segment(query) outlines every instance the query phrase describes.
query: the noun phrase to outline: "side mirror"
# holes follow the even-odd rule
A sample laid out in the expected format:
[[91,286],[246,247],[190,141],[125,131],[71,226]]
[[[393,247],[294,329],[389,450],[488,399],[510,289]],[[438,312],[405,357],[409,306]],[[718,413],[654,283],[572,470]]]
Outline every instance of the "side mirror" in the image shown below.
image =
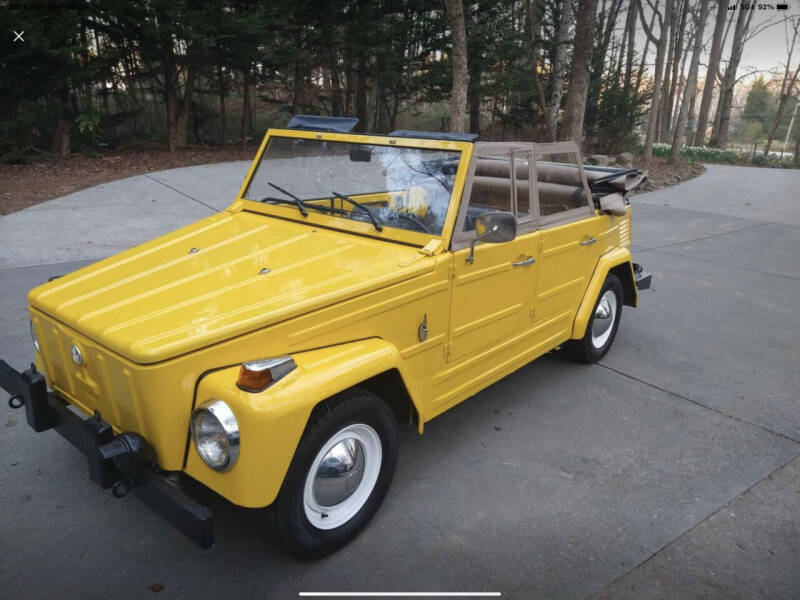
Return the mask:
[[465,260],[471,264],[474,262],[474,250],[475,244],[479,241],[490,243],[501,243],[511,241],[516,238],[516,220],[513,214],[509,212],[489,212],[478,215],[475,222],[475,229],[477,237],[470,242],[470,253]]

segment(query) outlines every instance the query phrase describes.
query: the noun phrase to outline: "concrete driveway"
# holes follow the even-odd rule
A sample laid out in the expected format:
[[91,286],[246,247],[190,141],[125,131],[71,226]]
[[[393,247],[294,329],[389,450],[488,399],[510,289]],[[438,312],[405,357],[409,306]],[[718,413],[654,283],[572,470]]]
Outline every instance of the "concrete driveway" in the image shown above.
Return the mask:
[[[158,598],[297,598],[300,591],[502,592],[504,598],[800,598],[800,223],[800,171],[711,166],[703,176],[673,188],[634,198],[634,239],[637,260],[655,273],[655,291],[642,293],[641,308],[625,310],[616,344],[599,366],[576,365],[557,352],[532,363],[428,424],[424,437],[404,430],[398,471],[389,496],[371,525],[350,546],[323,560],[300,564],[258,534],[256,512],[235,507],[205,489],[196,492],[215,512],[218,545],[203,552],[132,497],[117,500],[88,481],[84,458],[54,432],[35,435],[0,396],[0,598],[151,598],[151,584],[163,585]],[[0,218],[0,356],[22,369],[31,353],[24,294],[37,283],[190,222],[227,205],[241,184],[246,162],[173,170],[109,183]]]

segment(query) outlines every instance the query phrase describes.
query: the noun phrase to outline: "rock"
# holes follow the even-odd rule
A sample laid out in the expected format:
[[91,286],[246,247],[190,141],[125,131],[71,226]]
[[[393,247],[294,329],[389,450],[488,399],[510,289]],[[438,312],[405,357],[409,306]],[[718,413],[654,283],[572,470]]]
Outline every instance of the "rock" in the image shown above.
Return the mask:
[[633,162],[633,154],[628,152],[624,152],[616,157],[615,163],[620,166],[627,167],[632,166]]
[[609,160],[607,156],[598,154],[589,156],[586,160],[586,162],[591,165],[603,166],[607,166],[609,164]]

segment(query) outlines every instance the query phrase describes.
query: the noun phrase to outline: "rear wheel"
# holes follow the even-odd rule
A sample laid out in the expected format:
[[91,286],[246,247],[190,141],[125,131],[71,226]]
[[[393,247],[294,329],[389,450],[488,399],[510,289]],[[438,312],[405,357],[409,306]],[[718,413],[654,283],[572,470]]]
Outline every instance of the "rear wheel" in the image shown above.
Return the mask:
[[580,362],[590,363],[600,360],[607,352],[612,344],[619,326],[622,308],[623,290],[622,285],[618,277],[611,272],[606,279],[597,300],[583,338],[569,341],[568,348],[573,358]]
[[299,444],[276,502],[268,510],[280,539],[292,554],[301,558],[316,558],[337,550],[355,537],[367,524],[377,511],[387,492],[393,476],[398,456],[397,425],[391,410],[379,397],[365,391],[356,390],[329,401],[311,420]]

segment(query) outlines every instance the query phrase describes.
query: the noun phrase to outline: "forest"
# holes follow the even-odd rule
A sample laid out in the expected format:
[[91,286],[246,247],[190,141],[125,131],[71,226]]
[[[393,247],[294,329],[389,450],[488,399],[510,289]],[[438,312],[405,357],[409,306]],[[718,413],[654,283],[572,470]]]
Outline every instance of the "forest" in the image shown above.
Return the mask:
[[[269,126],[282,126],[293,113],[359,117],[359,131],[384,133],[399,128],[476,132],[485,140],[578,140],[588,153],[640,152],[646,163],[656,153],[678,162],[684,156],[723,154],[769,163],[800,154],[800,122],[796,122],[800,68],[800,15],[776,12],[770,16],[708,0],[414,0],[94,0],[49,3],[0,1],[2,31],[24,32],[24,43],[5,33],[0,45],[0,162],[24,162],[36,156],[94,152],[132,140],[155,140],[171,151],[190,146],[242,146],[256,144]],[[745,48],[760,36],[786,37],[784,47],[769,70],[755,71],[741,63]]]

